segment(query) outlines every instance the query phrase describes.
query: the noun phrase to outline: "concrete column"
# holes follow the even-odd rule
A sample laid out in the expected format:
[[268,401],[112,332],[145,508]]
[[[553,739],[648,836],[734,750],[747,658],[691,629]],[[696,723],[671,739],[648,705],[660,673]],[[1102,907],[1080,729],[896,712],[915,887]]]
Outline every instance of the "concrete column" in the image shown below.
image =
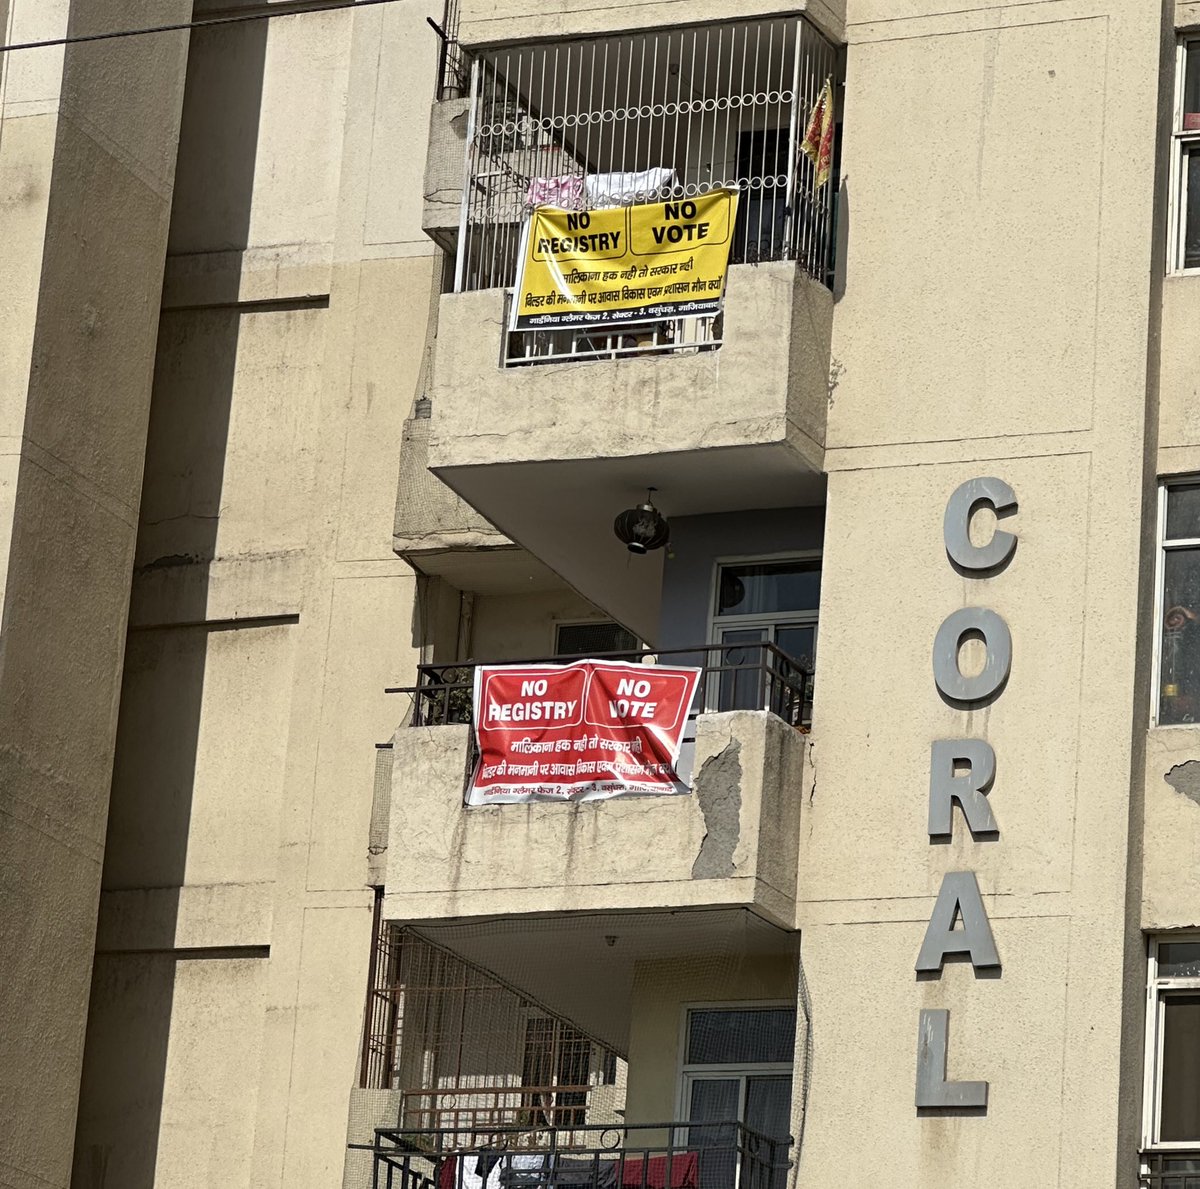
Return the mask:
[[[0,56],[0,244],[4,244],[0,321],[0,937],[4,971],[0,991],[0,1185],[18,1187],[67,1186],[86,1019],[130,580],[187,47],[186,32],[124,38]],[[0,6],[0,32],[6,44],[188,20],[192,0],[5,0]]]

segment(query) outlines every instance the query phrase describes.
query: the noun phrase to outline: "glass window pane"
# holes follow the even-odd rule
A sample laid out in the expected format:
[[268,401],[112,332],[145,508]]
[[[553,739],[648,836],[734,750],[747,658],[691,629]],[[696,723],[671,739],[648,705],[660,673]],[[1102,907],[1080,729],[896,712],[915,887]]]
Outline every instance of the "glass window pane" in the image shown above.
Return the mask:
[[1200,129],[1200,41],[1189,41],[1185,51],[1185,74],[1182,125],[1184,130]]
[[1189,149],[1185,151],[1183,165],[1186,190],[1186,200],[1184,214],[1185,224],[1183,230],[1184,252],[1183,266],[1187,268],[1200,267],[1200,149]]
[[785,1140],[790,1134],[791,1075],[773,1075],[769,1076],[753,1076],[748,1079],[747,1099],[745,1123],[747,1127],[770,1139]]
[[793,1058],[796,1013],[794,1008],[756,1008],[758,1009],[698,1010],[690,1012],[687,1061],[692,1064],[755,1064],[771,1062],[791,1062]]
[[814,667],[816,625],[784,625],[777,628],[775,642],[777,646],[807,672],[812,672]]
[[[688,1121],[697,1123],[737,1122],[739,1115],[739,1100],[740,1078],[700,1078],[692,1082]],[[700,1136],[705,1132],[697,1131],[695,1135]]]
[[1193,539],[1200,538],[1200,484],[1172,485],[1167,490],[1167,507],[1165,533],[1165,540]]
[[698,1151],[700,1189],[733,1189],[737,1164],[737,1133],[735,1125],[739,1120],[740,1098],[743,1084],[739,1078],[706,1079],[692,1081],[689,1107],[688,1122],[718,1124],[721,1126],[692,1127],[687,1130],[686,1144]]
[[787,1075],[748,1077],[745,1118],[746,1127],[769,1140],[780,1141],[777,1147],[747,1142],[747,1154],[752,1157],[743,1163],[742,1189],[784,1189],[787,1177],[788,1148],[787,1143],[790,1132],[791,1077]]
[[720,641],[723,645],[747,644],[745,648],[727,647],[713,657],[713,662],[721,667],[718,686],[717,710],[723,712],[741,709],[760,710],[765,708],[765,682],[763,668],[763,650],[755,645],[767,639],[767,628],[723,630]]
[[819,607],[820,577],[820,559],[810,559],[757,564],[722,566],[720,576],[717,613],[721,616],[732,615],[765,614],[783,611],[814,610]]
[[1158,973],[1160,977],[1174,978],[1193,977],[1200,977],[1200,942],[1177,942],[1160,944],[1158,948]]
[[1164,1026],[1162,1068],[1160,1088],[1160,1139],[1165,1142],[1200,1141],[1200,995],[1168,995],[1164,1001]]
[[1200,548],[1168,551],[1164,557],[1164,589],[1160,670],[1160,694],[1159,723],[1170,724],[1200,722]]

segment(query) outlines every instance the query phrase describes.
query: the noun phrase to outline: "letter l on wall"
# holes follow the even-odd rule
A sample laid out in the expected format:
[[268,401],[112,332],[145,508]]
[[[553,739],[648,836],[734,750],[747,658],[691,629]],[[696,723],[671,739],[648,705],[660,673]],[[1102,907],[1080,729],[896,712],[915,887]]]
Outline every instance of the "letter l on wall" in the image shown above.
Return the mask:
[[949,1011],[945,1009],[922,1009],[919,1016],[916,1091],[916,1108],[986,1108],[988,1096],[988,1083],[984,1081],[946,1081]]

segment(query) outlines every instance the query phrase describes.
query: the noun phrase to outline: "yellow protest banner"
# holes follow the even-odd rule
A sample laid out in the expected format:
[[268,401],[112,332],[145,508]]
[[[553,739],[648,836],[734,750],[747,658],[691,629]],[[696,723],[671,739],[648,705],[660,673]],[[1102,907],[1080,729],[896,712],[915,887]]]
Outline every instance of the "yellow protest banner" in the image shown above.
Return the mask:
[[617,326],[665,319],[715,314],[720,308],[737,209],[737,191],[720,189],[689,199],[577,212],[544,206],[532,211],[521,245],[521,267],[513,300],[513,330]]

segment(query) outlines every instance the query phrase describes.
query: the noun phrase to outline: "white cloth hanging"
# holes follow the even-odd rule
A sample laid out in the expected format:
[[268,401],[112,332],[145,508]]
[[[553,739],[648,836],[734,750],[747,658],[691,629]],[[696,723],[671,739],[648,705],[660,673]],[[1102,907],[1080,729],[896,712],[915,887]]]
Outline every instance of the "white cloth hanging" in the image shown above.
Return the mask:
[[615,206],[628,202],[653,200],[666,188],[674,185],[676,177],[674,168],[656,167],[641,171],[588,174],[583,182],[588,206],[593,207]]

